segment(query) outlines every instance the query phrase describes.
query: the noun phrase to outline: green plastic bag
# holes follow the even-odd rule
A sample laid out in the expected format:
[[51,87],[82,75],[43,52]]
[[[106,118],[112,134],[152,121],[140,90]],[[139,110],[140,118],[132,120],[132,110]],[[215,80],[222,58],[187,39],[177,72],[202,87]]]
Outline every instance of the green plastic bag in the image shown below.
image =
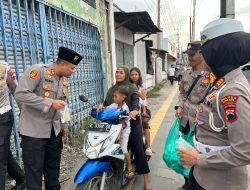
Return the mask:
[[188,177],[189,176],[190,168],[186,167],[183,167],[179,158],[178,153],[176,149],[177,147],[177,143],[180,138],[182,138],[192,146],[193,146],[193,142],[194,128],[193,126],[190,131],[187,135],[182,134],[180,131],[181,123],[179,118],[177,118],[174,123],[173,123],[166,140],[165,146],[164,148],[163,159],[167,166],[172,169],[176,172],[186,177]]

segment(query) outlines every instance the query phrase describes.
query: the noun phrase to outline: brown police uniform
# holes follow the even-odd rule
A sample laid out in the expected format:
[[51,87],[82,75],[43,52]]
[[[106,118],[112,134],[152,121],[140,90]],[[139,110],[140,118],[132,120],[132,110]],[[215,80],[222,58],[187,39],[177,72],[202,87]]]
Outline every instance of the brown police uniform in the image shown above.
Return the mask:
[[[186,70],[183,75],[183,77],[179,85],[179,99],[176,106],[174,107],[176,108],[179,106],[183,108],[183,115],[181,119],[181,124],[184,128],[186,126],[189,121],[190,128],[193,124],[194,124],[196,115],[196,111],[198,106],[199,101],[201,100],[208,87],[210,82],[209,79],[209,72],[205,71],[200,71]],[[193,88],[187,99],[187,96],[188,92],[198,75],[200,75],[201,76]]]
[[[59,177],[60,169],[60,163],[62,147],[62,129],[68,127],[68,124],[61,121],[62,117],[59,110],[55,110],[52,106],[53,100],[58,99],[65,101],[69,94],[68,89],[68,80],[64,77],[59,77],[54,69],[55,64],[47,65],[38,64],[32,66],[25,71],[16,89],[15,94],[16,101],[21,104],[21,112],[19,124],[20,128],[20,133],[22,137],[21,146],[23,150],[22,158],[23,157],[26,180],[27,190],[40,190],[42,186],[42,175],[44,175],[45,188],[51,190],[56,190],[60,189]],[[81,61],[82,57],[74,51],[64,47],[59,48],[58,58],[69,63],[76,65]],[[63,64],[59,62],[58,64]]]
[[16,100],[22,104],[19,124],[20,128],[20,134],[26,136],[38,138],[49,138],[51,134],[52,125],[56,136],[60,133],[61,129],[67,127],[67,123],[62,124],[60,112],[56,110],[51,106],[54,99],[60,99],[65,101],[69,94],[68,89],[68,82],[66,77],[60,77],[56,75],[52,65],[44,65],[38,64],[29,68],[25,71],[23,76],[16,90],[15,95]]
[[197,115],[196,140],[195,144],[197,149],[201,154],[198,158],[198,163],[194,168],[194,176],[200,186],[207,190],[246,190],[248,181],[246,165],[250,163],[250,137],[249,139],[250,129],[249,125],[250,121],[250,88],[247,80],[239,68],[228,73],[215,84],[206,97],[205,102],[200,105],[198,111]]

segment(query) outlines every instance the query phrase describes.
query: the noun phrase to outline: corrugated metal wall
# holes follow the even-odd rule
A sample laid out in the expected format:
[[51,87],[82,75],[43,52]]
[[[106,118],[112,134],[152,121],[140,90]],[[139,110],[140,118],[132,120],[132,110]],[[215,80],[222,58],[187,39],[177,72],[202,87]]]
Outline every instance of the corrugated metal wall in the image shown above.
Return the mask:
[[[81,125],[83,120],[88,114],[92,106],[97,106],[103,98],[103,76],[101,58],[101,46],[100,35],[96,27],[85,21],[50,5],[46,4],[42,1],[30,0],[0,0],[0,60],[4,60],[13,67],[19,80],[25,68],[38,63],[43,63],[48,64],[53,62],[57,59],[58,47],[63,46],[68,47],[83,55],[83,64],[79,64],[75,73],[70,79],[70,91],[71,95],[68,100],[72,118],[70,125],[73,133],[75,128]],[[12,104],[15,106],[14,116],[15,114],[15,123],[13,127],[17,156],[20,157],[19,144],[19,140],[17,131],[18,121],[18,115],[19,111],[15,103]],[[78,100],[79,94],[83,94],[89,98],[89,104],[83,103]],[[11,95],[12,103],[13,99]]]

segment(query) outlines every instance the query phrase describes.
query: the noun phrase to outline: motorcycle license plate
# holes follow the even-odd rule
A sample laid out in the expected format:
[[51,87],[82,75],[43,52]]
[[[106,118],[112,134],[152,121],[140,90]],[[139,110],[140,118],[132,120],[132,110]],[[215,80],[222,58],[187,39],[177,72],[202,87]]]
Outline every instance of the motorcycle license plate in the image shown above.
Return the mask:
[[109,132],[111,128],[111,125],[107,124],[103,124],[102,123],[98,124],[91,124],[88,129],[91,131],[102,132]]

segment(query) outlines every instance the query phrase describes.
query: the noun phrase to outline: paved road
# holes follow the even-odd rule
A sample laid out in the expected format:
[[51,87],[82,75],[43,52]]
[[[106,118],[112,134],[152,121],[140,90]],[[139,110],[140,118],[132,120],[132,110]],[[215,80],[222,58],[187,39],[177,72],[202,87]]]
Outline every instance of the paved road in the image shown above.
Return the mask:
[[[154,140],[152,145],[152,149],[156,152],[149,162],[151,172],[150,174],[152,186],[154,190],[175,190],[182,185],[183,181],[184,183],[183,177],[177,174],[168,168],[162,159],[163,150],[165,143],[166,138],[171,125],[174,119],[174,113],[173,108],[177,99],[178,91],[177,93],[178,86],[171,86],[168,84],[163,87],[160,92],[161,96],[156,98],[149,99],[149,104],[152,111],[153,116],[151,121],[151,132],[155,135]],[[137,176],[132,187],[132,190],[139,190],[143,189],[143,180],[142,176]],[[163,117],[161,121],[158,116],[161,108],[165,108],[168,107],[168,109],[163,110],[166,112],[162,113]],[[155,123],[157,124],[152,123],[155,117],[162,122]],[[157,128],[157,131],[154,129]],[[170,96],[174,94],[174,96]]]

